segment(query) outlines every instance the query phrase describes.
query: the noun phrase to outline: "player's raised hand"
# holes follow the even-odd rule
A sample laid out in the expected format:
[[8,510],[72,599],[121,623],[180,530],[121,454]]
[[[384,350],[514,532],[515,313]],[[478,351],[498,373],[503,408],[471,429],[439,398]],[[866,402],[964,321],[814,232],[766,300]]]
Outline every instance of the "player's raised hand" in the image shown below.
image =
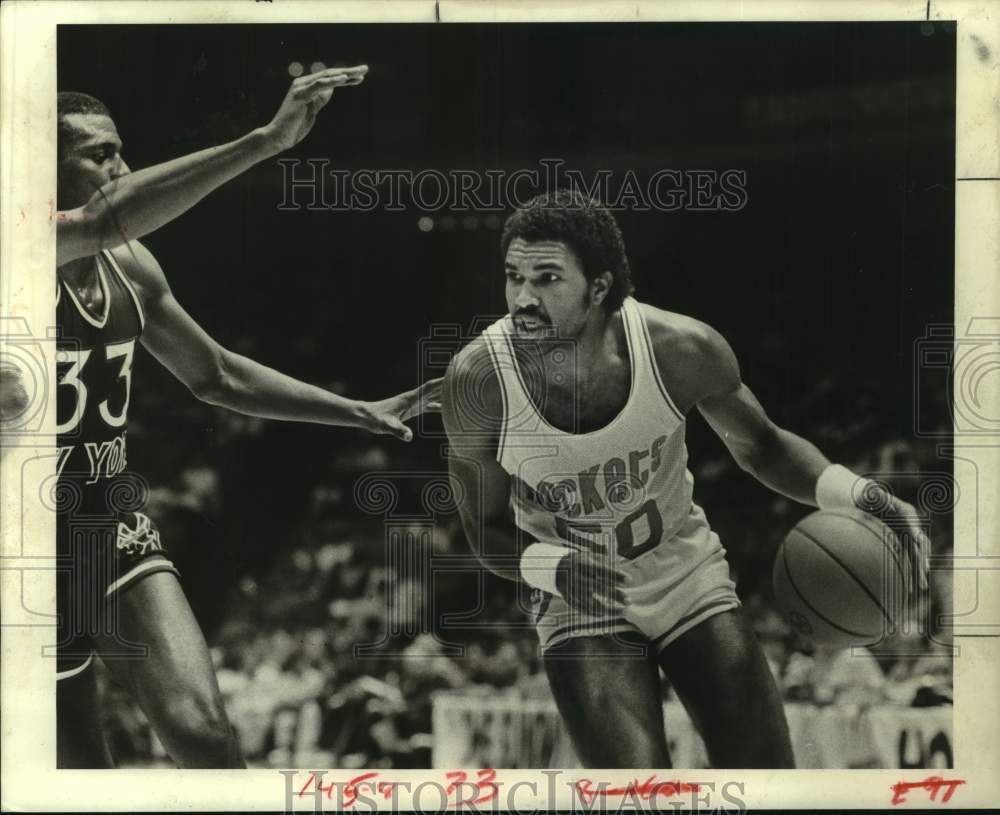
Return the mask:
[[412,439],[412,431],[403,423],[426,412],[439,412],[441,408],[441,389],[443,378],[430,379],[418,387],[381,401],[370,403],[370,418],[368,429],[375,434],[389,434],[407,442]]
[[567,604],[574,609],[592,616],[605,617],[620,614],[628,602],[623,590],[626,580],[625,574],[616,567],[607,556],[589,552],[573,550],[560,561],[556,571],[556,586]]
[[277,153],[288,149],[302,140],[311,131],[319,112],[329,101],[336,88],[357,85],[363,81],[368,70],[367,64],[343,68],[330,68],[296,78],[292,83],[281,105],[271,122],[263,127],[263,131],[272,150]]
[[923,531],[917,511],[912,505],[893,496],[889,496],[886,506],[876,513],[894,532],[900,541],[908,565],[910,586],[919,586],[920,590],[925,591],[929,588],[929,560],[931,549],[930,539]]

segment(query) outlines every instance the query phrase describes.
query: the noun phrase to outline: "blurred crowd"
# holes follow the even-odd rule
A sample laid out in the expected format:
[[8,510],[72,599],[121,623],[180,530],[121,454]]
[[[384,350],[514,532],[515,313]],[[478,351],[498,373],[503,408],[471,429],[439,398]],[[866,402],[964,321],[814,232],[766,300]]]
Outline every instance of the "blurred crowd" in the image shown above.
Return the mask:
[[[539,700],[548,696],[533,630],[518,624],[517,599],[512,587],[491,579],[487,588],[495,614],[484,611],[479,618],[491,626],[457,637],[439,638],[421,628],[427,589],[379,561],[381,547],[340,540],[278,553],[272,569],[260,577],[244,576],[232,590],[224,623],[211,635],[210,645],[221,691],[247,760],[255,766],[429,767],[432,742],[431,705],[435,691],[460,689],[473,694],[506,694]],[[764,591],[743,597],[773,671],[787,701],[826,704],[926,706],[951,703],[951,658],[944,633],[928,638],[919,625],[924,610],[913,608],[896,636],[868,649],[818,649],[795,633],[772,607]],[[109,681],[108,724],[116,756],[124,765],[167,761],[138,709]],[[946,580],[936,579],[930,599],[939,612],[948,604]],[[191,488],[199,488],[205,478],[190,478]],[[465,546],[459,533],[453,545]],[[386,631],[391,616],[396,631]]]

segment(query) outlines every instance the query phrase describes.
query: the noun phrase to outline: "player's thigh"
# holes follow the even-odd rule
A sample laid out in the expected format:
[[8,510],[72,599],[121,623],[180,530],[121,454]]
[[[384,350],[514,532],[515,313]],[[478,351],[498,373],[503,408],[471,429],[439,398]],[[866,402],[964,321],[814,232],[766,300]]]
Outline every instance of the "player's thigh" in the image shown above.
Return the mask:
[[555,700],[581,762],[588,767],[617,768],[670,767],[670,761],[664,731],[661,684],[657,665],[647,642],[636,635],[619,634],[574,638],[547,650],[543,655],[543,662]]
[[[121,592],[116,599],[114,637],[103,636],[94,639],[99,652],[116,679],[129,690],[159,731],[180,717],[214,720],[226,719],[213,666],[205,639],[176,576],[169,572],[159,572],[148,576]],[[123,651],[122,642],[146,647],[145,656],[115,656]]]
[[101,705],[94,666],[92,665],[79,673],[59,680],[56,686],[57,720],[57,769],[101,769],[113,767],[113,763],[106,741],[102,724]]
[[713,767],[792,767],[793,759],[782,700],[762,650],[742,609],[737,608],[713,616],[680,636],[660,653],[660,662],[673,687],[701,732]]

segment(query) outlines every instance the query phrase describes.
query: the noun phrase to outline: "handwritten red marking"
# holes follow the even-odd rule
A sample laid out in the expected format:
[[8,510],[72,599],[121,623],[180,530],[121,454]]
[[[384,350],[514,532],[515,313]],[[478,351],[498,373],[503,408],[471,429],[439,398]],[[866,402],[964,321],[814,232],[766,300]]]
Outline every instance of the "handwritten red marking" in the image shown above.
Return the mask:
[[468,774],[462,771],[450,771],[446,773],[446,778],[451,782],[446,789],[446,795],[450,798],[455,791],[460,791],[463,786],[467,785],[471,787],[472,798],[462,799],[460,795],[453,801],[449,801],[449,806],[465,806],[487,802],[498,796],[499,788],[496,782],[496,771],[492,769],[477,770],[477,780],[468,782]]
[[311,772],[305,783],[297,794],[300,797],[304,796],[309,790],[312,785],[316,783],[317,791],[321,793],[325,793],[328,799],[332,799],[335,786],[331,783],[323,785],[322,781],[317,781],[316,776]]
[[366,786],[372,789],[376,786],[369,781],[378,776],[378,772],[369,772],[356,777],[352,779],[345,785],[343,806],[345,809],[353,805],[357,799],[359,790]]
[[[382,781],[375,784],[371,781],[378,776],[378,772],[368,772],[353,778],[344,784],[343,793],[343,809],[351,806],[357,801],[360,791],[366,787],[381,795],[387,801],[391,796],[396,783]],[[324,784],[321,780],[317,780],[315,774],[311,773],[296,795],[300,797],[304,796],[314,784],[318,793],[325,794],[328,800],[332,800],[337,785],[332,782]]]
[[48,219],[50,223],[53,219],[55,211],[55,205],[53,199],[49,198],[48,201]]
[[380,781],[377,786],[377,792],[382,795],[384,800],[388,800],[393,797],[393,793],[398,782],[386,781]]
[[641,784],[637,778],[625,787],[605,788],[601,787],[593,788],[593,782],[589,779],[581,779],[576,782],[576,790],[581,799],[589,804],[597,797],[624,796],[637,797],[641,800],[648,800],[656,795],[675,796],[685,792],[698,792],[699,784],[676,781],[656,782],[656,775],[652,775]]
[[958,779],[946,780],[939,776],[931,776],[921,781],[913,782],[905,782],[901,781],[895,784],[891,788],[893,792],[892,805],[898,805],[906,801],[906,792],[915,789],[923,789],[929,792],[929,796],[932,801],[937,801],[937,794],[942,788],[946,788],[940,802],[947,803],[952,797],[957,787],[966,783],[964,780]]

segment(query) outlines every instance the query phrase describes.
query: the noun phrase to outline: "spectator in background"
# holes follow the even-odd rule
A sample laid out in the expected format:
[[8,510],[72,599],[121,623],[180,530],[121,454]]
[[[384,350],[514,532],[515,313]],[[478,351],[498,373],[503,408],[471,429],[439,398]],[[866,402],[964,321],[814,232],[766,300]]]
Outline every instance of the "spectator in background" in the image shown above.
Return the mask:
[[857,705],[861,707],[869,707],[883,702],[886,697],[886,679],[878,663],[870,650],[862,646],[851,648],[834,648],[819,646],[814,651],[811,680],[813,701],[817,704]]

